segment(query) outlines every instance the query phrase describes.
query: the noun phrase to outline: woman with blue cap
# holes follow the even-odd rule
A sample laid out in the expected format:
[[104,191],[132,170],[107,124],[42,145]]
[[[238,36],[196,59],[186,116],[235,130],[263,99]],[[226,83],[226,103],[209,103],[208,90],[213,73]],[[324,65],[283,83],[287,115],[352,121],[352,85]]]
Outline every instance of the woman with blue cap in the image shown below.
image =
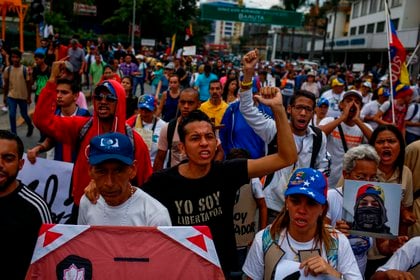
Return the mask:
[[309,168],[299,168],[292,174],[285,192],[285,205],[282,210],[272,224],[257,234],[251,247],[243,268],[246,275],[251,279],[332,279],[363,279],[357,266],[356,261],[347,238],[341,233],[325,226],[324,219],[328,209],[328,205],[326,197],[328,188],[327,182],[322,172]]

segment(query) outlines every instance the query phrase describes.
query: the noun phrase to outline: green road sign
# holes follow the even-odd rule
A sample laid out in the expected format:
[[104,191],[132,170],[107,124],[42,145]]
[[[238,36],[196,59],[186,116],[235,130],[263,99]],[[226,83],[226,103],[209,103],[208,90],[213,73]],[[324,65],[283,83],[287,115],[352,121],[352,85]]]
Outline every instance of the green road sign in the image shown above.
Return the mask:
[[214,20],[232,21],[253,23],[264,24],[269,24],[286,26],[295,27],[302,26],[303,20],[303,14],[296,12],[281,10],[273,10],[255,9],[238,7],[230,6],[221,6],[213,4],[201,4],[201,19]]

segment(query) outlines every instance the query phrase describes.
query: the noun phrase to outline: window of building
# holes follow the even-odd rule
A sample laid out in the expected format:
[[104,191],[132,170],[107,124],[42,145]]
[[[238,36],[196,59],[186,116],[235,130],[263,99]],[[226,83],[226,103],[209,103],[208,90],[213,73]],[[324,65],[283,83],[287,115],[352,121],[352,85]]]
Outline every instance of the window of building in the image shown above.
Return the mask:
[[379,11],[383,11],[385,8],[385,2],[384,1],[386,0],[380,0],[379,5]]
[[351,27],[350,31],[350,35],[356,35],[356,32],[357,28],[355,27]]
[[376,13],[377,12],[378,4],[378,0],[371,0],[370,5],[370,14]]
[[360,5],[361,7],[360,2],[356,2],[354,5],[354,7],[352,17],[354,19],[358,17],[359,15]]
[[401,2],[403,1],[399,0],[392,0],[391,3],[391,7],[396,7],[401,5],[402,3]]
[[372,24],[368,24],[366,28],[366,33],[374,33],[374,29],[375,25],[373,22]]
[[225,25],[227,26],[231,26],[234,24],[231,22],[225,22]]
[[358,30],[358,34],[364,34],[365,32],[365,27],[366,26],[363,25],[359,26]]
[[331,37],[331,33],[329,32],[327,32],[327,38],[330,38]]
[[397,29],[398,31],[399,19],[399,18],[395,19],[392,19],[391,21],[396,31]]
[[376,29],[376,33],[381,33],[385,31],[385,21],[381,21],[383,22],[378,22],[377,25]]
[[368,11],[368,0],[364,0],[362,1],[361,10],[361,16],[363,16],[367,15]]
[[346,22],[347,24],[350,20],[350,14],[346,14]]

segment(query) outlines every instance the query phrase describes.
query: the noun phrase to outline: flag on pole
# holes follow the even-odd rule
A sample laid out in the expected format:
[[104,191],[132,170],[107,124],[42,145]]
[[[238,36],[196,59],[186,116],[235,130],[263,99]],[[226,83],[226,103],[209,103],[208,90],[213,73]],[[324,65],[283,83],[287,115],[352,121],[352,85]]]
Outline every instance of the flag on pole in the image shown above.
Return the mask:
[[193,32],[192,23],[190,23],[188,27],[185,30],[185,41],[187,41],[193,36]]
[[410,85],[408,72],[406,64],[406,51],[404,47],[398,37],[393,22],[389,21],[390,30],[389,39],[389,47],[391,63],[391,78],[394,95],[394,98],[397,98],[398,96],[397,86],[402,85]]
[[173,54],[175,49],[176,37],[176,33],[174,33],[171,40],[171,54]]

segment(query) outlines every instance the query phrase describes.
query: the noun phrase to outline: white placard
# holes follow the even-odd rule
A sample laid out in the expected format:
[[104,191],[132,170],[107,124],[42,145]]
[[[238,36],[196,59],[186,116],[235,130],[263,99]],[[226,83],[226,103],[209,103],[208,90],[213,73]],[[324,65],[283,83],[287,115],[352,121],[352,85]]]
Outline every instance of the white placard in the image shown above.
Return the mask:
[[363,72],[365,67],[365,64],[361,63],[354,63],[352,67],[352,72]]
[[185,56],[196,55],[196,46],[184,46],[183,49],[183,53],[181,54]]
[[22,181],[26,185],[44,198],[45,202],[49,205],[54,223],[65,223],[69,218],[73,204],[73,200],[71,196],[71,190],[70,186],[73,167],[73,163],[62,162],[62,161],[49,160],[42,158],[37,158],[36,163],[31,165],[25,153],[23,157],[25,163],[17,178]]
[[152,46],[154,47],[156,43],[157,42],[153,39],[141,39],[141,45],[144,46]]

